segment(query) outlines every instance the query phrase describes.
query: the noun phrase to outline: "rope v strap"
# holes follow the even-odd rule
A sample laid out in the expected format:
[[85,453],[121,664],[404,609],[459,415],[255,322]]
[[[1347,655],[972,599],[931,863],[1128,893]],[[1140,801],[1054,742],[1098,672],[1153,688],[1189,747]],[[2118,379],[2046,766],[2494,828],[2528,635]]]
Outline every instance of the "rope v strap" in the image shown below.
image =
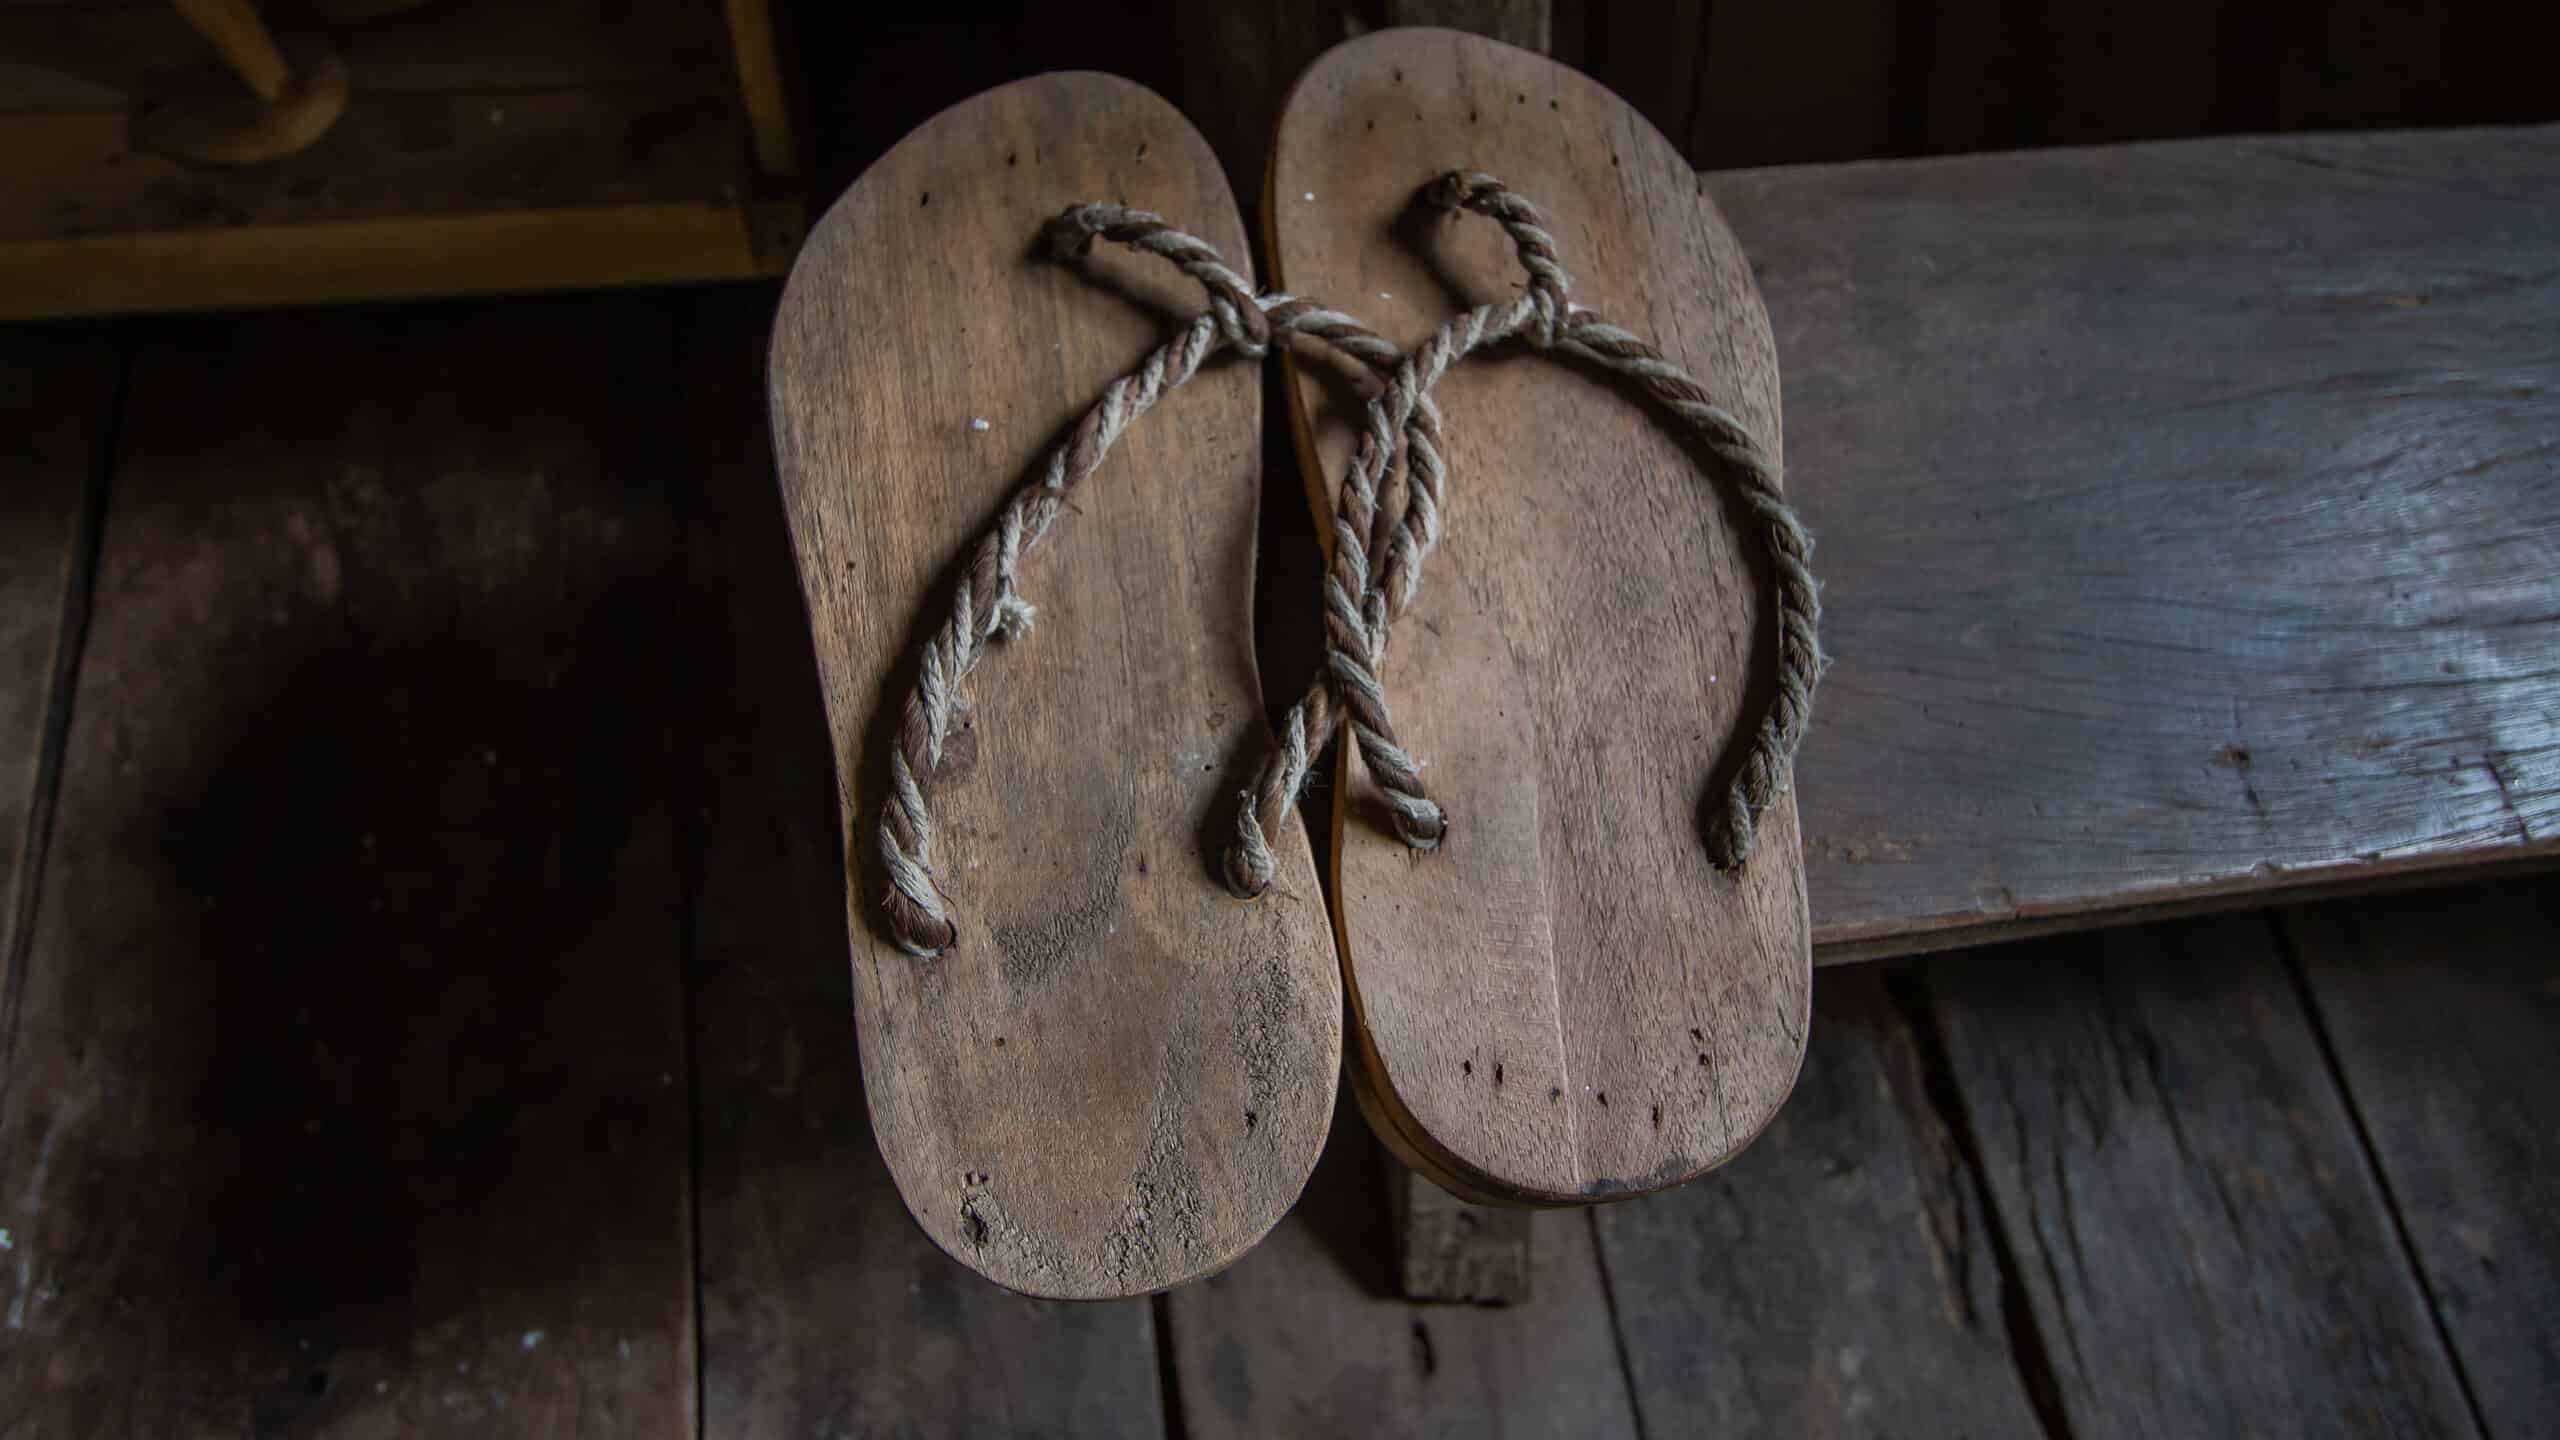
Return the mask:
[[1249,899],[1268,888],[1276,865],[1267,840],[1307,781],[1311,757],[1346,719],[1402,840],[1418,852],[1435,849],[1448,831],[1448,817],[1421,788],[1418,762],[1395,740],[1381,677],[1390,628],[1418,594],[1421,563],[1443,532],[1446,472],[1438,446],[1407,445],[1405,506],[1390,518],[1377,501],[1396,459],[1395,437],[1430,406],[1429,392],[1455,363],[1511,338],[1603,369],[1635,385],[1684,430],[1736,489],[1773,566],[1778,632],[1776,691],[1750,738],[1734,780],[1706,823],[1704,839],[1713,864],[1730,871],[1748,861],[1761,815],[1785,791],[1824,661],[1818,643],[1819,597],[1810,566],[1812,538],[1784,499],[1779,468],[1746,428],[1691,376],[1641,338],[1568,301],[1570,281],[1537,208],[1487,174],[1448,172],[1426,187],[1423,198],[1440,211],[1481,213],[1505,227],[1528,274],[1527,288],[1513,300],[1478,306],[1450,320],[1394,370],[1366,411],[1366,423],[1338,490],[1333,557],[1323,582],[1328,666],[1282,722],[1280,742],[1243,795],[1223,868],[1231,890]]
[[1729,870],[1749,858],[1758,819],[1784,790],[1821,668],[1810,537],[1784,501],[1778,469],[1744,427],[1691,377],[1640,338],[1568,303],[1570,282],[1536,208],[1485,174],[1452,171],[1424,191],[1440,210],[1486,214],[1507,228],[1530,279],[1521,296],[1459,314],[1410,355],[1341,312],[1282,294],[1257,295],[1209,246],[1146,211],[1097,203],[1074,207],[1050,221],[1043,235],[1054,258],[1082,256],[1101,238],[1166,259],[1205,288],[1209,306],[1103,392],[978,541],[945,621],[926,639],[889,759],[889,791],[879,827],[890,935],[908,954],[931,960],[954,943],[958,928],[935,878],[930,794],[952,724],[968,709],[960,689],[994,640],[1026,634],[1035,613],[1018,591],[1022,558],[1048,534],[1072,490],[1095,471],[1120,434],[1225,347],[1260,359],[1276,338],[1323,344],[1382,378],[1338,490],[1331,559],[1322,582],[1328,664],[1284,718],[1275,747],[1244,794],[1222,868],[1231,891],[1249,899],[1266,891],[1277,869],[1269,838],[1305,785],[1314,757],[1346,722],[1386,800],[1399,836],[1418,852],[1437,848],[1450,822],[1421,786],[1420,763],[1397,742],[1382,678],[1390,628],[1419,594],[1421,563],[1442,536],[1449,479],[1433,385],[1470,354],[1514,338],[1627,378],[1681,424],[1735,485],[1773,562],[1779,627],[1777,689],[1704,836],[1711,860]]
[[[1228,346],[1255,359],[1267,354],[1274,336],[1300,337],[1329,346],[1375,372],[1392,373],[1406,362],[1402,351],[1340,312],[1279,294],[1258,296],[1210,247],[1148,211],[1086,203],[1050,220],[1043,235],[1052,258],[1071,259],[1102,238],[1161,257],[1204,286],[1209,306],[1127,373],[1111,382],[1064,439],[1050,451],[1039,474],[1010,499],[975,548],[946,619],[919,648],[917,681],[907,700],[889,758],[889,788],[877,834],[887,882],[886,910],[891,937],[907,953],[927,960],[942,954],[956,939],[957,926],[934,872],[934,825],[928,800],[952,724],[968,709],[960,689],[993,640],[1018,638],[1030,629],[1035,610],[1018,592],[1022,559],[1046,537],[1074,488],[1094,472],[1126,427],[1191,378],[1207,360]],[[1399,430],[1408,451],[1438,472],[1438,413],[1425,394],[1400,409]],[[1320,725],[1329,712],[1319,704],[1315,712]]]

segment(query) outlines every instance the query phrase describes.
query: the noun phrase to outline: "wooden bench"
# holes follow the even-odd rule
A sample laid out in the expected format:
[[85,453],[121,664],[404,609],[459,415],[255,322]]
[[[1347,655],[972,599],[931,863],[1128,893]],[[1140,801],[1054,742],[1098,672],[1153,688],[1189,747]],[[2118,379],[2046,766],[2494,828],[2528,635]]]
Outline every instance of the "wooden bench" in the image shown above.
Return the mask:
[[[2560,276],[2560,127],[2208,141],[1740,172],[1706,177],[1749,250],[1776,330],[1784,375],[1789,486],[1819,537],[1830,669],[1797,771],[1818,962],[1831,963],[2548,862],[2560,851]],[[1478,1298],[1526,1281],[1526,1217],[1459,1206],[1404,1178],[1409,1291]]]

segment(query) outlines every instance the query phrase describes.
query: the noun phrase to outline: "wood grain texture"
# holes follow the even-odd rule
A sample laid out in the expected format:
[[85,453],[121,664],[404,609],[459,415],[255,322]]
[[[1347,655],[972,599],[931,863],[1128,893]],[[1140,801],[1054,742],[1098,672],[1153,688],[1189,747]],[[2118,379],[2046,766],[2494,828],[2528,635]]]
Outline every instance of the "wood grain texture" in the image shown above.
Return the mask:
[[[1732,1156],[1766,1123],[1792,1082],[1803,1048],[1810,951],[1792,798],[1771,807],[1748,865],[1735,877],[1714,872],[1698,830],[1769,698],[1755,677],[1775,675],[1772,597],[1727,496],[1655,414],[1599,377],[1529,356],[1463,364],[1436,390],[1450,429],[1449,530],[1398,633],[1384,677],[1402,738],[1456,829],[1439,851],[1417,858],[1374,815],[1366,770],[1353,766],[1336,789],[1336,900],[1356,1054],[1393,1144],[1460,1196],[1558,1204],[1617,1197],[1679,1183]],[[1545,211],[1582,303],[1659,343],[1776,448],[1779,384],[1765,316],[1733,233],[1676,150],[1620,99],[1547,59],[1452,31],[1388,31],[1334,50],[1299,83],[1275,140],[1267,221],[1279,285],[1345,305],[1388,336],[1415,343],[1456,310],[1511,291],[1519,271],[1500,229],[1480,219],[1417,228],[1404,222],[1419,187],[1446,169],[1490,167]],[[1326,518],[1360,410],[1311,366],[1291,389],[1311,501]],[[1299,581],[1307,615],[1319,614],[1317,583]]]
[[1648,1435],[1773,1434],[1812,1436],[1908,1433],[2030,1437],[2042,1434],[2028,1395],[2037,1360],[2032,1337],[2012,1336],[1999,1236],[1977,1170],[1928,1089],[1919,1042],[1875,969],[1829,972],[1815,982],[1813,1040],[1796,1094],[1757,1143],[1730,1166],[1678,1190],[1592,1211],[1639,1411]]
[[475,296],[578,287],[610,287],[732,280],[777,273],[799,228],[795,209],[772,214],[714,204],[676,203],[273,226],[0,243],[0,320],[329,303],[366,299]]
[[2288,910],[2281,920],[2376,1163],[2487,1433],[2499,1436],[2532,1434],[2560,1407],[2560,1248],[2550,1217],[2560,1213],[2560,1169],[2548,1141],[2560,1126],[2560,969],[2553,964],[2560,908],[2547,880]]
[[1163,262],[1114,250],[1075,268],[1033,258],[1041,225],[1069,203],[1122,199],[1162,211],[1241,262],[1242,229],[1214,157],[1171,106],[1123,80],[1068,74],[1017,83],[942,113],[884,157],[815,230],[784,295],[771,361],[774,437],[844,798],[855,999],[873,1124],[902,1194],[936,1243],[1013,1289],[1054,1297],[1127,1296],[1197,1278],[1242,1254],[1291,1204],[1318,1154],[1338,1072],[1340,989],[1302,832],[1285,835],[1283,877],[1265,902],[1241,905],[1213,877],[1209,851],[1266,739],[1251,641],[1261,394],[1251,368],[1218,363],[1132,428],[1024,569],[1040,625],[1024,644],[998,646],[965,688],[976,711],[934,784],[936,858],[962,937],[939,961],[920,962],[895,948],[881,928],[877,836],[888,742],[915,677],[910,656],[949,611],[955,567],[1055,437],[1204,300]]
[[[415,11],[331,27],[357,93],[410,97],[469,92],[525,92],[600,86],[667,99],[694,98],[723,92],[733,84],[720,11],[691,0],[548,0],[544,3],[443,0]],[[19,111],[128,110],[159,74],[203,59],[205,46],[162,0],[85,0],[82,4],[0,5],[0,93]],[[270,7],[268,13],[279,20],[309,6]]]
[[1535,1213],[1533,1302],[1507,1307],[1408,1303],[1391,1297],[1396,1290],[1394,1237],[1382,1196],[1388,1181],[1384,1158],[1345,1102],[1306,1198],[1260,1247],[1229,1270],[1164,1300],[1184,1434],[1189,1437],[1498,1435],[1633,1436],[1636,1432],[1588,1224],[1580,1214]]
[[156,330],[135,358],[40,906],[0,1102],[0,1186],[10,1238],[0,1380],[18,1426],[46,1435],[693,1433],[686,1092],[663,629],[654,628],[672,571],[664,463],[670,334],[658,310],[624,304],[244,319]]
[[2073,1437],[2181,1434],[2466,1435],[2474,1432],[2454,1372],[2265,918],[2236,916],[2022,947],[1938,963],[1925,973],[1929,1007],[1968,1126],[1978,1141],[1989,1192],[2052,1371],[2056,1402]]
[[1533,1298],[1536,1254],[1534,1211],[1466,1202],[1399,1164],[1388,1179],[1392,1215],[1398,1232],[1400,1293],[1407,1299],[1493,1304],[1523,1303]]
[[1027,1300],[976,1280],[930,1245],[899,1201],[869,1129],[854,1038],[852,979],[845,957],[842,847],[822,704],[766,437],[760,361],[776,296],[766,289],[699,296],[687,309],[681,362],[688,423],[680,517],[687,550],[680,657],[691,834],[686,885],[695,1032],[703,1433],[707,1436],[1060,1432],[1091,1435],[1154,1427],[1159,1391],[1150,1317],[1143,1301],[1089,1306]]
[[2345,889],[2403,874],[2560,854],[2560,644],[2549,577],[2560,570],[2560,358],[2549,344],[2560,301],[2547,238],[2560,228],[2560,131],[2542,129],[2213,142],[1734,174],[1716,184],[1766,289],[1789,379],[1789,486],[1819,538],[1831,668],[1799,766],[1818,945],[1829,960],[2261,895]]
[[111,447],[124,348],[101,327],[0,330],[0,431],[13,439],[0,458],[0,1037],[13,1033],[33,875],[40,866],[51,777],[59,763],[59,734],[69,696],[63,692],[86,613],[90,535],[83,534],[83,518],[92,515]]
[[733,98],[600,84],[523,90],[481,87],[421,94],[359,88],[325,138],[300,153],[244,169],[216,170],[137,147],[137,126],[123,109],[77,108],[0,112],[0,183],[20,202],[0,209],[0,319],[742,278],[779,271],[799,233],[799,206],[790,196],[755,193],[743,121]]
[[1250,0],[1246,3],[1173,6],[1168,19],[1173,38],[1172,95],[1211,141],[1239,194],[1253,194],[1263,180],[1272,136],[1291,88],[1308,66],[1331,46],[1364,33],[1376,25],[1441,27],[1479,34],[1543,53],[1554,33],[1554,0],[1384,0],[1383,5],[1295,0]]
[[0,212],[0,240],[16,242],[553,209],[599,208],[638,204],[732,204],[741,192],[743,125],[732,112],[699,100],[666,101],[601,88],[522,93],[487,91],[408,97],[356,94],[326,144],[267,165],[236,172],[215,171],[131,148],[132,122],[121,112],[87,110],[10,116],[0,132],[0,166],[23,201]]

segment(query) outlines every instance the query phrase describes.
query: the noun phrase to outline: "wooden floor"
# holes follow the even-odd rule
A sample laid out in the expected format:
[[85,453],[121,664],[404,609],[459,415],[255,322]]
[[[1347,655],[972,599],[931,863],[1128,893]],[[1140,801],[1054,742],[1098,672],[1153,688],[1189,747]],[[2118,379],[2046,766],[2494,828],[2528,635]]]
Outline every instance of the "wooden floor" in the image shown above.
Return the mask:
[[0,1434],[1406,1434],[2532,1435],[2560,1405],[2560,889],[2531,880],[2206,919],[1823,973],[1807,1071],[1776,1127],[1728,1171],[1647,1201],[1540,1217],[1539,1296],[1507,1312],[1391,1301],[1383,1161],[1348,1114],[1303,1204],[1231,1273],[1154,1301],[1075,1308],[1008,1297],[932,1251],[902,1212],[869,1138],[852,1039],[830,759],[763,437],[760,350],[773,295],[744,289],[0,330],[0,914]]

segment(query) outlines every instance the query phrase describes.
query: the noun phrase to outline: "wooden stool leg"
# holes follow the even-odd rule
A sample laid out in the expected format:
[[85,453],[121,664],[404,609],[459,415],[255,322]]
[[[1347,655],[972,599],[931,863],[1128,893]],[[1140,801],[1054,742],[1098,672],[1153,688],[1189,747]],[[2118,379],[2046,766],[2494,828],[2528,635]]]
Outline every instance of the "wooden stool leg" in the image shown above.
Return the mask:
[[1399,1164],[1389,1165],[1395,1228],[1400,1240],[1401,1280],[1405,1297],[1410,1300],[1499,1304],[1523,1303],[1531,1297],[1535,1255],[1533,1211],[1468,1204]]
[[303,149],[325,135],[343,113],[347,97],[347,70],[336,52],[314,33],[291,33],[280,43],[248,0],[171,0],[173,9],[212,46],[224,63],[179,76],[168,92],[145,107],[135,121],[135,144],[142,148],[200,164],[230,166],[260,164]]
[[284,95],[292,73],[268,28],[248,0],[170,0],[175,11],[210,44],[239,77],[262,100],[272,104]]

